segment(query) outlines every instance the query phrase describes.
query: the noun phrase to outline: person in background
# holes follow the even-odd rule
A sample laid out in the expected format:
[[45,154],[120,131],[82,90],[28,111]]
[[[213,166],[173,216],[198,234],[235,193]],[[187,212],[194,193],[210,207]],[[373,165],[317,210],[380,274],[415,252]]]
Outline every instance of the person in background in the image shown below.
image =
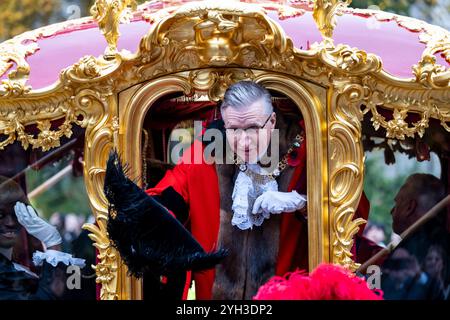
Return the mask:
[[435,278],[439,283],[442,288],[444,294],[444,298],[448,299],[450,290],[449,279],[446,279],[446,275],[448,266],[448,257],[444,249],[441,245],[436,244],[429,247],[425,260],[423,264],[423,270],[431,277]]
[[[62,239],[56,228],[39,217],[29,202],[24,192],[16,182],[8,178],[0,177],[0,300],[49,300],[61,298],[66,290],[66,266],[75,265],[81,268],[84,267],[84,260],[75,258],[70,255],[60,251]],[[14,261],[13,256],[13,248],[18,240],[18,235],[22,227],[29,234],[41,241],[46,249],[45,252],[36,251],[33,255],[33,263],[40,268],[40,273],[36,274],[26,267]]]
[[386,238],[385,230],[383,225],[378,223],[373,222],[369,222],[367,226],[364,230],[364,234],[363,235],[368,239],[372,241],[378,245],[378,246],[385,247],[385,243],[384,242]]
[[382,280],[381,286],[385,300],[443,300],[444,296],[441,283],[435,278],[420,269],[420,265],[416,256],[404,248],[401,247],[396,249],[390,257],[383,263]]
[[76,214],[73,213],[69,213],[65,215],[64,220],[64,233],[61,234],[63,239],[63,243],[65,244],[65,250],[63,250],[63,251],[72,253],[72,244],[74,240],[78,237],[81,231],[81,229],[80,220]]
[[392,228],[395,233],[400,235],[409,227],[426,213],[441,200],[446,196],[445,187],[441,180],[430,174],[417,173],[410,176],[408,178],[399,191],[394,199],[395,204],[391,211],[393,222]]
[[[443,283],[448,282],[448,273],[444,272],[443,261],[449,257],[449,235],[446,229],[446,212],[442,212],[422,225],[412,233],[406,235],[382,265],[382,272],[381,285],[386,299],[427,300],[444,299]],[[400,189],[395,198],[395,204],[391,212],[393,220],[393,231],[397,234],[402,234],[441,200],[445,197],[445,186],[439,179],[429,174],[412,174],[406,181]],[[438,246],[440,247],[441,259],[436,255]]]
[[[95,271],[91,268],[85,268],[81,270],[81,277],[80,290],[72,290],[68,291],[64,298],[70,300],[96,300],[96,276]],[[71,244],[71,253],[75,256],[84,258],[88,267],[96,264],[96,252],[92,239],[89,238],[90,231],[86,230],[80,229],[79,235]],[[95,219],[93,215],[90,215],[86,223],[92,224],[95,223]],[[80,227],[82,225],[80,220]]]

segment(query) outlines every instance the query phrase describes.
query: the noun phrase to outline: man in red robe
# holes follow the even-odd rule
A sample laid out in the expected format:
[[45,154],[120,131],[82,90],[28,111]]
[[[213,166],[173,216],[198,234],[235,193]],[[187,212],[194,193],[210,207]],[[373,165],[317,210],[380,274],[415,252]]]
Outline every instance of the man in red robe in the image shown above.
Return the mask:
[[[273,111],[271,96],[268,91],[254,82],[242,81],[230,87],[225,94],[221,109],[223,129],[235,163],[222,163],[203,154],[207,147],[200,141],[195,141],[191,148],[185,151],[179,163],[171,170],[167,171],[163,179],[153,188],[147,190],[148,197],[157,202],[149,205],[159,210],[161,205],[185,227],[202,248],[202,255],[224,247],[229,254],[214,268],[191,273],[195,282],[197,299],[251,299],[261,285],[274,275],[283,275],[289,271],[308,268],[306,218],[302,213],[306,205],[306,172],[305,167],[306,145],[304,137],[304,129],[298,119],[288,119]],[[157,227],[143,223],[147,216],[129,218],[138,210],[121,215],[123,205],[118,204],[118,191],[111,197],[110,174],[107,168],[106,194],[111,205],[115,206],[118,217],[111,215],[108,229],[110,236],[133,274],[140,275],[149,255],[154,258],[154,248],[142,250],[137,234],[142,232],[129,233],[128,237],[135,240],[128,241],[123,230],[131,218],[137,229],[151,228],[152,233]],[[161,277],[162,282],[170,283],[171,278]],[[279,134],[276,142],[272,137],[277,129]],[[139,261],[141,250],[146,258]],[[153,243],[159,241],[155,238],[148,240]],[[142,237],[150,237],[147,231]],[[174,231],[173,237],[180,235]],[[191,280],[188,274],[187,283]],[[168,261],[165,266],[172,265]]]

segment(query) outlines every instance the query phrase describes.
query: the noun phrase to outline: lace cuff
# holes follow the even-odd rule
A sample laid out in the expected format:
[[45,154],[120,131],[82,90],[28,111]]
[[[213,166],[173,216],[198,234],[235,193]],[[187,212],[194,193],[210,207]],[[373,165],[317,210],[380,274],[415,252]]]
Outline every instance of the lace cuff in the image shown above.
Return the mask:
[[75,265],[81,268],[85,267],[85,259],[75,258],[70,254],[59,251],[53,250],[48,250],[44,252],[37,251],[33,253],[33,262],[35,266],[42,266],[43,262],[45,261],[54,267],[56,267],[58,263],[62,262],[67,266],[71,265]]

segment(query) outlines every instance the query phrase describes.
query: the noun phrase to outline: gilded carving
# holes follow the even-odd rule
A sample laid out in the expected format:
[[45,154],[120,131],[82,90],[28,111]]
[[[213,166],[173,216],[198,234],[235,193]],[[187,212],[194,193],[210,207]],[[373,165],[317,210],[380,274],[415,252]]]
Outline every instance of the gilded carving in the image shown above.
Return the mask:
[[117,52],[117,43],[120,35],[119,28],[119,24],[122,22],[129,22],[131,17],[131,10],[135,10],[137,6],[136,0],[96,0],[90,11],[93,17],[98,23],[99,27],[107,42],[108,46],[105,51],[104,56],[106,59],[110,59],[114,58]]
[[2,75],[8,71],[15,63],[16,68],[8,73],[8,78],[2,81],[0,88],[0,97],[10,97],[19,96],[30,91],[32,87],[25,85],[30,72],[30,68],[25,58],[27,56],[33,53],[39,49],[36,43],[32,43],[24,44],[14,39],[5,42],[0,45],[0,75]]
[[241,80],[248,79],[253,80],[255,77],[254,73],[250,70],[234,69],[227,69],[224,71],[196,70],[189,73],[188,81],[192,84],[199,90],[205,90],[208,94],[208,98],[213,101],[218,101],[222,99],[226,89],[232,84]]
[[347,80],[335,84],[328,109],[329,113],[329,137],[328,141],[330,153],[329,173],[330,177],[329,195],[330,199],[330,222],[332,230],[331,235],[331,258],[332,262],[347,266],[353,270],[357,270],[357,265],[352,259],[351,249],[353,242],[353,237],[358,231],[361,224],[366,222],[360,218],[353,220],[354,213],[359,201],[363,186],[364,154],[361,138],[361,127],[362,113],[359,106],[365,97],[364,89],[361,84],[353,83]]
[[97,113],[96,117],[91,118],[86,130],[85,161],[84,172],[86,188],[90,199],[91,208],[95,214],[96,220],[96,224],[86,224],[82,227],[91,232],[90,237],[93,241],[98,253],[97,258],[98,262],[96,266],[93,266],[97,274],[96,282],[101,284],[100,298],[106,300],[110,300],[122,298],[117,291],[118,284],[117,273],[120,268],[120,257],[111,245],[107,234],[106,225],[108,216],[107,203],[103,193],[103,185],[106,160],[111,150],[116,147],[118,126],[117,107],[115,96],[97,94],[87,89],[80,92],[77,100],[82,101],[86,112]]
[[[398,86],[378,80],[378,78],[365,76],[362,80],[367,96],[364,102],[364,113],[370,112],[372,114],[371,121],[376,131],[381,127],[385,129],[387,138],[393,138],[402,140],[406,137],[412,137],[416,134],[420,137],[422,137],[428,125],[430,118],[434,118],[440,120],[442,126],[449,132],[450,128],[447,123],[450,121],[450,109],[447,104],[450,98],[450,91],[443,88],[439,90],[428,90],[418,83],[406,85]],[[378,111],[377,106],[381,106],[392,111],[393,115],[393,119],[387,121]],[[405,121],[407,113],[414,113],[420,115],[420,120],[410,125]]]
[[[0,144],[0,150],[17,139],[26,147],[48,149],[58,146],[60,137],[71,135],[71,126],[78,125],[86,128],[85,170],[84,175],[92,209],[96,215],[96,225],[86,225],[98,251],[98,263],[95,267],[98,283],[102,284],[101,299],[126,299],[133,296],[116,289],[124,283],[119,276],[123,271],[123,266],[117,254],[110,245],[106,230],[107,206],[103,193],[104,168],[108,154],[112,148],[119,148],[124,119],[119,112],[119,93],[129,88],[150,85],[149,89],[161,94],[167,88],[156,88],[165,76],[170,77],[172,87],[182,88],[187,96],[200,91],[214,101],[219,100],[228,85],[241,79],[253,79],[260,82],[263,73],[276,74],[277,79],[286,83],[285,90],[302,90],[311,95],[311,108],[326,107],[326,116],[310,121],[317,131],[327,131],[328,151],[322,184],[327,188],[329,202],[323,207],[325,226],[318,226],[315,230],[324,230],[330,225],[330,237],[323,240],[323,258],[356,269],[351,256],[352,239],[362,221],[352,219],[362,191],[363,171],[363,151],[361,143],[361,120],[364,113],[371,112],[374,128],[385,128],[388,137],[398,139],[423,134],[431,118],[438,119],[446,130],[450,131],[448,123],[450,119],[448,71],[436,65],[429,55],[443,51],[448,57],[448,40],[428,39],[429,49],[416,67],[416,79],[399,79],[384,71],[379,57],[344,44],[333,46],[330,40],[334,24],[332,17],[342,10],[347,1],[318,1],[314,10],[324,38],[323,42],[311,46],[308,51],[295,48],[280,26],[265,15],[263,5],[252,4],[207,2],[186,4],[177,9],[171,8],[157,18],[148,34],[142,38],[137,53],[116,52],[120,11],[129,5],[129,1],[106,1],[97,1],[96,8],[100,26],[108,40],[107,58],[87,56],[62,72],[57,83],[43,91],[32,91],[26,85],[29,69],[22,60],[30,51],[13,44],[11,50],[20,50],[0,56],[0,70],[9,71],[12,61],[24,66],[0,86],[0,133],[5,137]],[[329,92],[311,94],[298,83],[308,83]],[[387,121],[378,111],[379,105],[393,112],[393,119]],[[420,121],[409,125],[405,120],[408,113],[418,113]],[[27,133],[26,126],[37,123],[38,133],[34,136]],[[57,129],[51,129],[51,121],[63,118],[63,124]],[[304,106],[304,117],[313,117]],[[115,21],[107,22],[106,17]]]
[[214,66],[237,65],[252,68],[264,68],[288,70],[290,62],[293,58],[293,48],[292,41],[283,35],[275,22],[265,18],[264,12],[261,8],[254,5],[219,4],[210,2],[200,4],[196,3],[187,4],[172,15],[161,21],[153,28],[154,32],[150,33],[142,39],[139,54],[143,64],[153,62],[145,67],[145,74],[151,77],[157,75],[169,73],[175,70],[183,70]]
[[[19,97],[30,92],[32,86],[26,85],[30,71],[30,67],[25,58],[40,50],[36,40],[41,38],[48,37],[71,27],[75,23],[72,21],[67,21],[26,32],[0,44],[0,76],[3,75],[15,65],[17,66],[8,73],[8,78],[3,80],[0,86],[0,97]],[[78,24],[89,23],[91,18],[78,19]]]
[[313,17],[316,23],[318,28],[321,33],[325,43],[329,46],[333,46],[333,38],[332,40],[333,31],[336,26],[336,16],[342,14],[342,9],[350,4],[351,0],[317,0],[314,2],[313,13]]

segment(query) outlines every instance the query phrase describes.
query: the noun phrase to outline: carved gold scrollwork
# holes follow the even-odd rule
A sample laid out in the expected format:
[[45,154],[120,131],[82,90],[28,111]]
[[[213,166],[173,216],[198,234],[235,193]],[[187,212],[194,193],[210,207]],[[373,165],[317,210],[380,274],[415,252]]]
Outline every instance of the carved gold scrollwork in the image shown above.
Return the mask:
[[444,67],[436,63],[436,57],[433,55],[427,55],[429,54],[423,56],[419,63],[413,66],[413,72],[416,78],[416,81],[426,87],[433,88],[444,88],[449,86],[450,82],[450,69]]
[[86,188],[90,199],[90,203],[96,218],[96,224],[86,224],[82,227],[92,233],[88,236],[93,240],[98,253],[97,258],[97,264],[93,267],[97,275],[96,282],[101,285],[100,299],[111,300],[120,298],[117,288],[118,284],[117,272],[121,263],[120,258],[116,250],[112,247],[108,237],[106,227],[108,216],[108,208],[106,199],[103,193],[103,186],[106,162],[109,154],[116,144],[118,127],[117,104],[115,96],[109,95],[104,96],[88,90],[79,93],[78,100],[83,102],[87,112],[99,115],[90,119],[86,131],[85,160],[84,172]]
[[336,26],[336,16],[342,14],[342,9],[349,5],[351,2],[351,0],[314,0],[313,17],[327,47],[333,46],[333,38],[332,40],[333,31]]
[[329,166],[330,178],[329,194],[330,198],[330,215],[332,231],[331,236],[332,262],[347,266],[353,270],[357,270],[357,265],[352,259],[351,249],[354,235],[358,232],[359,226],[366,221],[360,218],[354,220],[354,214],[362,192],[363,184],[364,157],[361,136],[361,127],[362,113],[359,107],[364,98],[364,90],[361,85],[345,81],[336,86],[332,96],[332,100],[329,106],[329,114],[331,118],[329,122],[329,136],[330,162]]
[[[415,84],[416,88],[395,86],[377,79],[365,76],[362,81],[365,89],[368,95],[364,100],[365,107],[363,112],[373,114],[370,119],[375,130],[377,130],[381,127],[386,130],[386,137],[398,139],[402,140],[406,137],[413,137],[417,133],[421,138],[428,127],[430,118],[434,118],[440,120],[442,127],[450,132],[450,126],[446,123],[450,122],[450,109],[447,104],[450,98],[450,90],[438,90],[432,91],[425,89],[420,84]],[[377,110],[378,105],[393,111],[393,119],[387,120]],[[410,125],[405,120],[409,113],[419,114],[420,120]]]
[[61,103],[58,107],[59,111],[65,113],[64,120],[57,130],[51,130],[51,121],[48,119],[37,120],[36,124],[39,131],[36,137],[26,132],[24,123],[27,123],[27,118],[31,116],[30,111],[22,108],[18,108],[10,113],[6,120],[2,120],[3,133],[8,137],[0,143],[0,150],[15,140],[20,141],[24,149],[27,149],[30,145],[34,148],[42,148],[43,152],[52,148],[60,146],[60,141],[61,137],[65,136],[69,138],[72,134],[72,124],[82,124],[77,118],[77,113],[73,105],[66,103]]
[[377,111],[377,106],[369,102],[364,111],[365,112],[371,111],[372,115],[371,121],[376,131],[381,127],[386,128],[386,137],[396,139],[403,140],[407,137],[414,137],[416,132],[421,138],[425,131],[428,126],[430,110],[423,112],[421,120],[415,123],[414,122],[411,128],[405,120],[407,115],[407,110],[394,109],[393,115],[393,119],[388,121]]
[[[89,82],[114,68],[118,64],[108,63],[102,59],[98,59],[91,56],[84,57],[71,67],[63,71],[61,75],[61,86],[52,94],[48,96],[37,94],[27,101],[15,101],[13,96],[5,96],[5,101],[0,101],[0,129],[6,137],[0,144],[0,150],[16,140],[21,142],[22,146],[26,149],[30,146],[34,148],[40,148],[44,151],[60,146],[60,139],[64,136],[69,138],[72,134],[72,125],[78,125],[86,127],[96,122],[103,112],[103,108],[99,108],[98,104],[92,103],[93,99],[105,99],[107,95],[112,95],[114,83],[104,77],[97,84],[98,90],[92,88]],[[38,130],[36,136],[26,132],[26,125],[35,124]],[[55,129],[51,129],[52,121],[61,119],[64,121]],[[83,83],[87,85],[83,89]]]
[[26,85],[30,71],[30,67],[25,58],[25,57],[33,53],[39,49],[36,43],[32,42],[24,45],[20,40],[12,39],[5,42],[0,45],[0,75],[2,75],[8,71],[15,63],[16,68],[8,73],[8,78],[2,81],[0,88],[0,97],[13,97],[22,95],[30,91],[31,87]]
[[449,86],[450,76],[450,72],[449,68],[436,64],[436,54],[441,54],[449,64],[450,62],[450,32],[441,27],[436,26],[417,19],[377,10],[365,10],[361,9],[347,8],[345,11],[350,14],[356,14],[368,17],[372,17],[380,21],[394,21],[400,26],[414,32],[419,32],[419,41],[427,45],[423,52],[420,60],[417,64],[413,66],[413,72],[417,82],[428,88],[444,88]]
[[250,70],[234,69],[227,69],[223,71],[197,70],[191,71],[189,74],[189,83],[193,84],[197,90],[203,90],[208,92],[208,96],[211,101],[218,101],[222,99],[226,89],[232,84],[244,79],[248,80],[253,80],[255,77],[254,73]]
[[421,59],[417,64],[413,66],[413,71],[417,82],[428,88],[445,88],[450,86],[450,68],[440,65],[436,63],[436,54],[440,53],[449,64],[450,62],[450,32],[442,28],[434,26],[423,26],[424,31],[420,36],[420,41],[426,43],[426,47],[422,54]]
[[322,43],[311,46],[316,50],[316,55],[320,56],[321,61],[328,66],[326,69],[333,68],[338,69],[334,72],[337,76],[352,75],[360,75],[371,72],[378,72],[381,68],[381,61],[379,57],[375,55],[366,53],[365,51],[350,47],[351,46],[339,44],[337,47],[329,48],[325,44]]
[[444,57],[446,61],[450,63],[450,32],[442,28],[435,26],[425,25],[423,26],[424,32],[420,36],[420,41],[426,44],[426,48],[421,56],[428,56],[433,55],[437,53],[441,53]]
[[39,50],[39,46],[37,42],[40,38],[48,37],[71,27],[75,24],[81,25],[90,22],[90,17],[87,18],[77,19],[75,23],[71,20],[43,27],[30,31],[26,32],[0,44],[0,76],[3,76],[8,70],[13,69],[8,74],[7,79],[4,79],[0,85],[0,98],[7,98],[20,97],[30,93],[32,88],[26,83],[30,73],[30,67],[26,59],[28,56],[32,55]]
[[422,53],[420,61],[412,67],[417,82],[428,88],[448,88],[450,84],[450,69],[436,63],[436,55],[441,54],[449,64],[450,62],[450,33],[449,31],[437,26],[427,24],[426,22],[411,18],[391,14],[390,19],[394,19],[400,25],[410,30],[420,32],[419,37],[420,41],[426,44],[426,48]]
[[78,79],[87,79],[85,80],[93,79],[100,76],[101,72],[100,61],[96,58],[92,56],[84,56],[79,62],[75,63],[72,69],[73,75],[73,77],[76,77]]
[[83,228],[91,232],[89,236],[94,243],[94,247],[98,250],[98,256],[97,254],[98,263],[92,266],[96,273],[96,282],[102,285],[100,296],[102,300],[114,300],[118,299],[117,289],[117,279],[116,275],[118,268],[118,255],[114,248],[110,244],[106,229],[107,218],[102,215],[96,217],[97,225],[89,224],[84,225]]
[[100,29],[108,44],[104,54],[105,59],[110,59],[114,58],[117,52],[117,45],[120,34],[119,29],[119,24],[122,22],[129,22],[131,17],[131,10],[135,10],[137,6],[136,0],[96,0],[93,6],[91,7],[90,12],[94,18],[98,23]]
[[289,70],[289,63],[293,58],[293,48],[292,41],[285,36],[275,22],[266,18],[262,9],[258,6],[230,3],[205,2],[205,3],[188,3],[170,16],[164,19],[154,26],[153,31],[142,39],[139,54],[143,64],[152,63],[146,67],[145,74],[151,76],[170,73],[176,70],[183,70],[217,66],[230,66],[237,65],[250,68],[273,68],[283,70]]

